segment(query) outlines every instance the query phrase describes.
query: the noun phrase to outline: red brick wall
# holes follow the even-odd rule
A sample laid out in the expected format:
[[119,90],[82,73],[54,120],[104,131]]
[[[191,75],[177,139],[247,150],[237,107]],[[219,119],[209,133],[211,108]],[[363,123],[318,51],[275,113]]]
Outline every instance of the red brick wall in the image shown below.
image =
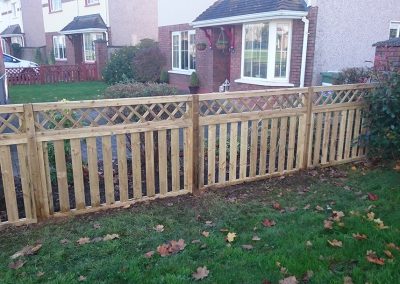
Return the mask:
[[318,7],[310,7],[309,13],[307,17],[310,22],[309,23],[309,32],[308,43],[307,52],[306,63],[305,82],[305,86],[312,86],[313,76],[314,63],[315,45],[316,37],[317,23],[318,11]]
[[381,71],[400,71],[400,46],[381,46],[376,48],[375,61],[375,62],[374,66],[376,70]]

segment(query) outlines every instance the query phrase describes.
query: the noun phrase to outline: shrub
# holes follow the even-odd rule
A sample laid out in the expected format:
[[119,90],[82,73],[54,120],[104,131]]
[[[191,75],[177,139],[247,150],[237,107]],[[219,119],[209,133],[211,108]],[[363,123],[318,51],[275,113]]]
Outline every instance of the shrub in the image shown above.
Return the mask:
[[133,79],[133,68],[132,64],[137,48],[135,47],[124,47],[113,54],[110,60],[102,72],[103,78],[107,84],[114,84],[122,81],[126,79]]
[[146,41],[145,43],[141,43],[138,47],[136,54],[133,61],[133,79],[139,82],[155,82],[159,81],[162,69],[165,64],[165,59],[158,46],[157,42],[152,42]]
[[125,82],[118,83],[109,87],[105,91],[104,96],[109,99],[116,98],[129,98],[142,97],[163,96],[169,96],[178,94],[178,90],[175,88],[167,84],[151,83],[142,83],[125,81]]
[[200,82],[198,76],[196,72],[193,72],[190,77],[190,86],[193,87],[198,87],[200,86]]
[[376,89],[365,97],[367,103],[369,103],[369,109],[365,112],[366,124],[368,131],[367,135],[364,137],[366,142],[368,143],[368,153],[370,157],[388,159],[400,159],[400,72],[386,72],[384,73],[377,73],[375,77],[378,82]]
[[343,69],[339,74],[337,79],[335,80],[335,84],[340,84],[338,85],[345,84],[352,84],[365,83],[369,82],[370,79],[372,75],[372,69],[368,68],[346,68],[348,69]]

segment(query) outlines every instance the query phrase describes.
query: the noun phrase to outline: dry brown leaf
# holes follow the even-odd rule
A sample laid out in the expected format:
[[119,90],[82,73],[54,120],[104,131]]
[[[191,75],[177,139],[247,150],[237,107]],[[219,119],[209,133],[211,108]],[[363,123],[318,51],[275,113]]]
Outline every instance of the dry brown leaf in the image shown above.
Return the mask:
[[219,230],[221,231],[220,232],[226,233],[224,232],[229,232],[229,229],[223,228]]
[[343,246],[342,241],[339,241],[335,239],[334,240],[330,241],[332,240],[328,240],[328,243],[333,247],[341,247]]
[[291,276],[289,277],[288,277],[284,279],[279,281],[279,284],[297,284],[299,283],[296,278],[295,276]]
[[311,206],[312,205],[308,204],[302,208],[305,210],[309,210]]
[[368,238],[367,235],[358,233],[354,234],[352,234],[353,238],[357,240],[364,240]]
[[307,241],[306,244],[307,247],[312,247],[313,245],[311,241]]
[[282,208],[280,204],[281,203],[275,202],[273,202],[272,207],[276,210],[282,210]]
[[117,234],[107,234],[107,235],[103,237],[103,241],[108,241],[118,239],[121,237]]
[[367,217],[369,221],[373,221],[375,218],[375,213],[373,212],[369,212],[368,214],[367,212]]
[[157,251],[160,255],[162,257],[177,253],[185,249],[186,245],[184,240],[182,239],[181,239],[177,241],[173,240],[166,244],[163,244],[157,247]]
[[318,205],[315,207],[315,210],[320,211],[324,211],[323,207],[322,207]]
[[234,241],[237,236],[236,233],[231,233],[230,231],[227,235],[226,240],[230,243]]
[[36,275],[37,277],[41,277],[45,275],[45,273],[41,271],[39,271]]
[[43,244],[38,244],[34,246],[26,246],[21,250],[17,252],[13,255],[12,254],[11,259],[15,259],[19,257],[31,255],[35,254],[41,249],[42,245]]
[[377,201],[379,199],[378,195],[371,193],[367,193],[368,197],[369,200],[372,201]]
[[324,220],[324,227],[325,229],[329,229],[329,230],[333,229],[333,222],[328,220]]
[[373,263],[379,265],[384,265],[385,261],[385,259],[381,258],[378,257],[374,251],[370,250],[371,251],[367,251],[367,253],[366,258],[368,262]]
[[79,276],[78,280],[79,282],[83,282],[87,280],[87,277],[80,275],[82,276]]
[[255,235],[256,236],[253,236],[252,240],[255,241],[260,241],[261,239],[261,238]]
[[391,249],[399,250],[400,252],[400,247],[394,244],[395,243],[390,243],[386,245],[388,246],[387,247]]
[[202,234],[204,237],[208,238],[210,233],[207,231],[203,231]]
[[153,229],[157,232],[163,232],[164,230],[164,225],[158,225]]
[[346,215],[341,211],[333,211],[331,218],[331,220],[338,222],[342,221],[341,220],[341,218],[342,218]]
[[246,250],[252,250],[253,248],[253,246],[251,245],[242,245],[242,248]]
[[208,277],[209,273],[209,271],[206,266],[202,267],[198,267],[196,271],[196,272],[193,273],[192,276],[195,280],[201,280],[207,277]]
[[394,257],[392,253],[388,250],[384,250],[385,255],[390,258],[393,259]]
[[159,256],[164,257],[170,255],[169,248],[169,244],[165,244],[161,245],[157,247],[157,252],[161,255]]
[[24,266],[24,265],[26,262],[24,260],[20,259],[14,262],[11,262],[8,266],[8,268],[15,270],[17,270]]
[[148,259],[152,257],[155,253],[154,251],[150,251],[146,253],[145,253],[144,257]]
[[276,222],[272,220],[266,219],[262,222],[263,226],[268,227],[272,227],[276,225]]
[[352,278],[348,276],[344,277],[344,284],[353,284]]
[[384,230],[382,229],[386,229],[390,228],[387,226],[385,226],[384,222],[378,218],[379,219],[374,219],[374,221],[377,225],[379,229]]
[[78,245],[82,245],[89,244],[91,242],[90,238],[86,237],[82,238],[79,238],[81,239],[77,240]]

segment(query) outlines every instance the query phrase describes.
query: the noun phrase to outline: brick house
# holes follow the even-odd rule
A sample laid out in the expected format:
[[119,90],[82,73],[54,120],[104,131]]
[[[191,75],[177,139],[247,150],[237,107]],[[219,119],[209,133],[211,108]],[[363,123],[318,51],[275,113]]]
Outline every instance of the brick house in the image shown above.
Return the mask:
[[[383,0],[378,2],[374,0],[333,1],[328,0],[247,0],[219,0],[197,17],[192,23],[159,27],[159,40],[161,48],[168,60],[166,68],[169,72],[171,84],[186,90],[189,83],[189,75],[196,70],[201,82],[200,92],[216,92],[227,78],[230,82],[230,91],[272,88],[280,88],[317,85],[321,83],[321,73],[328,71],[339,71],[345,68],[369,66],[374,59],[374,50],[371,45],[378,41],[400,36],[400,5],[396,5],[396,0]],[[219,42],[226,42],[225,46],[221,51]],[[208,46],[204,51],[198,48]],[[377,15],[376,10],[381,11]]]
[[386,41],[379,42],[374,44],[374,47],[376,47],[375,61],[374,64],[375,68],[379,71],[400,71],[400,37],[393,37]]

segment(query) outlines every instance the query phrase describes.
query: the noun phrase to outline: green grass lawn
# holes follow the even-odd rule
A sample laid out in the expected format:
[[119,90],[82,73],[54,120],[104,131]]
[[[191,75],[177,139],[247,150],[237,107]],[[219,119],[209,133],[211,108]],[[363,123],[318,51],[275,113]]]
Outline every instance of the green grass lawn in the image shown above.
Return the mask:
[[[400,251],[386,248],[389,242],[400,246],[400,173],[387,168],[365,169],[360,166],[356,170],[347,168],[308,172],[281,179],[275,179],[208,192],[200,197],[187,196],[139,204],[131,208],[65,219],[58,219],[39,225],[0,232],[0,278],[2,283],[77,283],[80,276],[85,277],[87,283],[189,283],[193,281],[192,274],[199,266],[206,266],[210,273],[201,283],[271,283],[278,283],[281,279],[294,276],[302,283],[343,283],[346,276],[351,277],[354,283],[399,283],[400,275],[399,263]],[[37,243],[44,244],[37,254],[24,257],[25,265],[17,270],[9,270],[10,256],[25,246]],[[187,245],[183,251],[174,255],[162,257],[156,252],[150,259],[143,256],[150,251],[157,251],[158,246],[169,241],[183,239]],[[82,237],[97,238],[109,234],[119,234],[119,239],[79,245],[75,242]],[[330,207],[345,214],[340,222],[335,222],[332,230],[324,229],[324,223],[332,214]],[[384,265],[372,264],[365,259],[368,250],[374,250],[378,257],[386,259]],[[380,230],[377,223],[366,218],[368,212],[374,212],[389,228]],[[237,233],[236,239],[229,245],[225,239],[228,232]],[[337,239],[343,243],[343,248],[329,246],[328,241]],[[265,227],[261,224],[266,218],[277,222],[274,227]],[[352,233],[366,234],[368,238],[364,240],[353,239]],[[380,198],[373,202],[366,197],[369,192]],[[159,224],[164,225],[165,230],[159,233],[153,229]],[[273,208],[273,202],[278,202],[285,212]],[[302,280],[307,271],[313,271],[311,278]],[[390,250],[394,257],[390,259],[383,251]],[[253,245],[253,250],[244,249],[241,245]],[[209,232],[208,239],[202,235],[203,230]],[[66,245],[59,242],[64,239],[70,240]],[[252,240],[254,236],[260,237],[258,241]],[[324,209],[317,210],[317,205]],[[96,223],[100,228],[93,228]]]
[[54,102],[65,99],[69,101],[90,100],[101,99],[103,93],[107,86],[104,82],[93,82],[64,83],[43,85],[31,85],[11,86],[9,87],[10,103],[18,104],[25,103]]

